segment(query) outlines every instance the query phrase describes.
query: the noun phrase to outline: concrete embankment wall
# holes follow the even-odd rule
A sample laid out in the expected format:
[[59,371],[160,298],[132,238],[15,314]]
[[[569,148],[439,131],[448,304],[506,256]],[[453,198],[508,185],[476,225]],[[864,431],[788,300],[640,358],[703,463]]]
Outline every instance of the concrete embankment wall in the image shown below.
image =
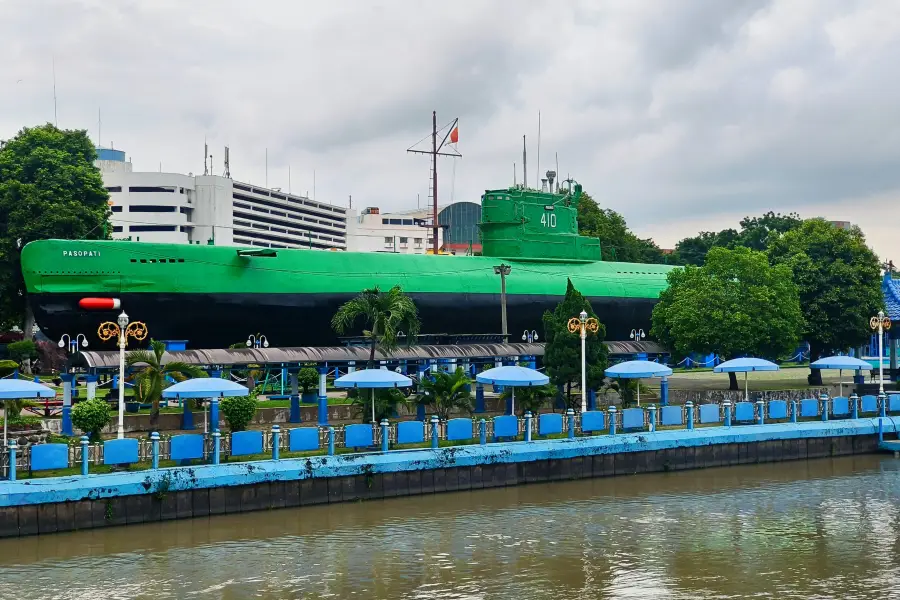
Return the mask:
[[[878,450],[878,418],[840,421],[711,428],[521,442],[316,457],[169,468],[144,471],[0,482],[0,538],[289,507],[487,488],[559,480],[565,480],[870,453]],[[898,420],[888,417],[882,421],[886,434],[896,433]]]

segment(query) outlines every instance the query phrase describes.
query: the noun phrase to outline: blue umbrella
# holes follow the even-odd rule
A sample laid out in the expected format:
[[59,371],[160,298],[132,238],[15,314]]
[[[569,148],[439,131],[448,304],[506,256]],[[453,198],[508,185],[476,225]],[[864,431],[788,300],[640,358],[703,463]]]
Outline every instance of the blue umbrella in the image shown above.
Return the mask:
[[[651,361],[639,360],[621,362],[605,370],[606,375],[612,377],[632,379],[638,379],[654,377],[665,377],[673,374],[672,369],[663,364]],[[640,389],[640,385],[638,385],[637,394],[637,401],[639,407],[640,401],[639,397]]]
[[374,388],[389,388],[408,387],[412,385],[412,380],[408,377],[390,370],[384,369],[363,369],[340,377],[334,380],[335,386],[339,388],[355,388],[372,389],[371,397],[372,401],[372,424],[375,425],[375,407]]
[[476,382],[511,387],[511,407],[513,415],[514,413],[514,393],[515,387],[527,387],[545,385],[550,381],[548,376],[536,370],[519,366],[502,366],[486,370],[476,376]]
[[225,379],[210,377],[197,377],[174,384],[162,391],[163,398],[205,398],[246,396],[250,394],[246,386]]
[[[55,390],[41,384],[22,379],[0,379],[0,400],[30,399],[33,398],[52,398],[56,396]],[[7,428],[8,414],[4,410],[3,447],[7,447]]]
[[[208,405],[204,402],[204,432],[208,432],[210,420],[212,421],[214,430],[218,429],[219,418],[218,413],[218,408],[214,398],[249,396],[250,391],[247,387],[232,381],[216,377],[197,377],[174,384],[162,392],[162,397],[183,399],[194,398],[212,398],[211,418],[207,419],[207,411]],[[193,429],[192,417],[187,402],[184,407],[183,427]]]
[[723,362],[714,368],[714,373],[720,373],[743,372],[745,375],[745,401],[749,401],[748,380],[748,373],[752,371],[775,371],[779,370],[779,366],[772,362],[762,359],[750,357],[738,358]]
[[839,370],[839,395],[842,395],[842,382],[840,379],[840,372],[843,370],[853,370],[857,371],[864,370],[871,370],[873,367],[869,362],[856,358],[848,356],[829,356],[810,363],[810,368],[816,369]]

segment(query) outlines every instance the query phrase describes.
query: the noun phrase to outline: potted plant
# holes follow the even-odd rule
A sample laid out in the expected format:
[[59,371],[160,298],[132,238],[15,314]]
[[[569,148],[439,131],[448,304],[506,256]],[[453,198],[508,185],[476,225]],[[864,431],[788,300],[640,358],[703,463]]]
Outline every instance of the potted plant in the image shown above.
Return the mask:
[[313,391],[318,384],[319,376],[316,370],[309,367],[305,367],[298,372],[298,384],[302,391],[301,398],[302,402],[307,403],[315,403],[317,398],[317,393]]

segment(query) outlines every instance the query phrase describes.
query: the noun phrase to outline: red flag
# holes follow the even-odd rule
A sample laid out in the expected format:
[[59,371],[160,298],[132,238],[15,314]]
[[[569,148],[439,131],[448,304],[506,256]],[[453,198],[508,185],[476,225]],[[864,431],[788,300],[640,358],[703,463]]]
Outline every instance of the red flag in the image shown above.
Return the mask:
[[451,131],[450,136],[450,142],[454,144],[458,143],[459,136],[459,132],[458,127],[456,127]]

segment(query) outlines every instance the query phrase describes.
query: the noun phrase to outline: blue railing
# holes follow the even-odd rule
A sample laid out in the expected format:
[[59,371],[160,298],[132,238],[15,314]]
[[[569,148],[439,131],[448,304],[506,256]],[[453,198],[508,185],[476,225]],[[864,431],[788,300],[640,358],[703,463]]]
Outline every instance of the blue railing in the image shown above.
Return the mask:
[[564,414],[550,413],[520,417],[507,415],[487,419],[455,418],[440,422],[436,416],[427,421],[382,422],[377,425],[355,424],[338,427],[301,427],[283,430],[276,424],[269,431],[256,430],[231,433],[185,434],[164,437],[155,432],[147,439],[127,438],[92,444],[83,436],[77,444],[52,443],[18,447],[13,440],[0,455],[0,475],[14,480],[17,472],[36,472],[80,467],[82,474],[88,475],[91,465],[132,465],[149,462],[151,468],[157,468],[161,460],[217,463],[230,458],[266,455],[265,459],[280,459],[286,453],[323,453],[380,451],[384,452],[420,446],[454,445],[560,437],[611,435],[624,432],[652,432],[664,429],[693,429],[699,427],[723,427],[806,420],[850,419],[900,413],[900,393],[885,396],[820,397],[797,400],[744,401],[675,406],[618,409],[612,405],[607,411],[592,411],[576,414],[570,409]]

